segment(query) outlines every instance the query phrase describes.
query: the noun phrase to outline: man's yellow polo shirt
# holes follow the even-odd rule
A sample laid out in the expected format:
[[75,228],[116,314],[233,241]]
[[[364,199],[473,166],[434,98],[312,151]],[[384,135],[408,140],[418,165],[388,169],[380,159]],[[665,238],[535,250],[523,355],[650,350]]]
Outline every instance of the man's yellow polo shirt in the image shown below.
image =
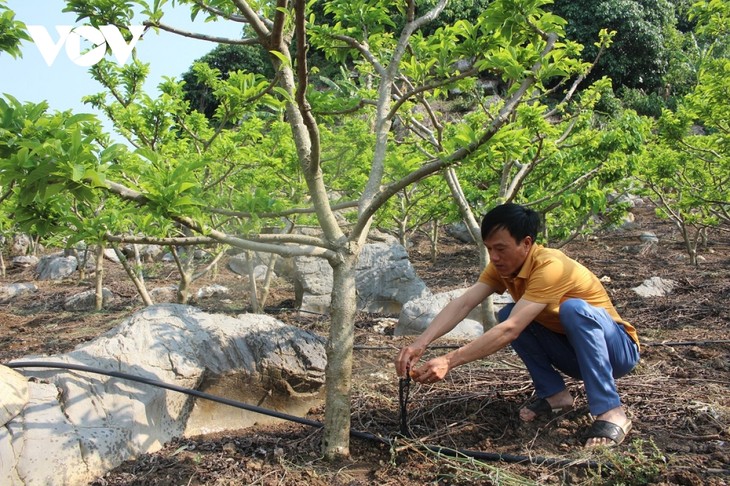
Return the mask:
[[513,278],[502,277],[491,262],[479,276],[479,281],[488,285],[500,294],[507,290],[515,302],[522,298],[533,302],[547,304],[544,310],[534,320],[552,331],[565,334],[559,319],[559,305],[566,300],[572,298],[582,299],[592,306],[604,308],[616,322],[622,324],[634,342],[639,343],[638,335],[635,328],[619,316],[605,289],[597,277],[585,267],[556,249],[551,249],[535,244],[531,249],[517,276]]

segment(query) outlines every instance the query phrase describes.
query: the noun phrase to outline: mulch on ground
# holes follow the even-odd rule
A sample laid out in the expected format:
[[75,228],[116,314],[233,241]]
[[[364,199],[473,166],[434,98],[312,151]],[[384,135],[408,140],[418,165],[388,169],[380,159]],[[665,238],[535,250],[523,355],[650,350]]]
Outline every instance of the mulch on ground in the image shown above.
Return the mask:
[[[577,400],[572,410],[528,425],[517,420],[518,411],[532,396],[532,385],[519,359],[507,348],[487,359],[456,369],[442,382],[428,386],[411,383],[408,411],[409,440],[401,436],[398,380],[391,363],[398,349],[413,338],[395,336],[381,318],[398,316],[362,315],[358,316],[352,406],[352,428],[387,439],[388,443],[352,438],[350,459],[334,463],[323,460],[320,453],[321,430],[289,422],[214,435],[174,439],[160,451],[128,461],[96,481],[94,485],[311,484],[397,484],[401,486],[429,484],[727,484],[730,480],[730,320],[730,236],[713,232],[699,266],[688,266],[678,231],[669,223],[654,219],[648,211],[641,211],[636,228],[603,233],[589,239],[575,240],[563,249],[601,277],[621,315],[636,325],[643,341],[642,360],[635,371],[617,383],[633,423],[633,429],[620,449],[588,452],[582,449],[580,435],[591,422],[580,382],[568,382]],[[40,294],[0,307],[0,363],[30,354],[59,354],[112,328],[141,305],[122,271],[108,265],[107,284],[118,296],[115,306],[100,313],[70,313],[61,309],[64,297],[90,287],[90,281],[39,282]],[[438,259],[432,263],[427,241],[416,241],[409,254],[416,270],[434,292],[462,288],[476,280],[478,265],[475,248],[443,236]],[[326,335],[328,316],[302,315],[292,310],[293,288],[279,280],[266,307],[281,320]],[[227,285],[234,291],[226,300],[196,302],[205,311],[238,313],[247,310],[245,283],[222,268],[216,276],[200,282]],[[654,275],[675,280],[678,287],[667,297],[641,298],[631,289]],[[157,265],[149,286],[175,284],[174,268]],[[481,459],[440,453],[424,445],[438,445],[452,450],[483,453]],[[642,246],[638,238],[642,231],[654,231],[661,241],[654,247]],[[3,283],[31,280],[30,271],[10,271]],[[491,454],[526,460],[516,463],[483,459]],[[323,421],[323,407],[310,411],[309,419]],[[431,355],[447,351],[434,347]],[[442,340],[438,345],[459,345]]]

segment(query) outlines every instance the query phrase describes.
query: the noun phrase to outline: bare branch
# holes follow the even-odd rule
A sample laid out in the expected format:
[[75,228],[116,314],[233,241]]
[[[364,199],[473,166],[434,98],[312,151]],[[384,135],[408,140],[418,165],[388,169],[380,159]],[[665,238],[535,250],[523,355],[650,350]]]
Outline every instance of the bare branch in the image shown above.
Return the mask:
[[313,246],[320,246],[318,247],[333,249],[332,246],[327,244],[327,242],[317,237],[299,234],[260,234],[248,236],[248,240],[259,242],[276,243],[280,244],[285,243],[289,243]]
[[[230,235],[197,222],[191,218],[183,216],[169,216],[172,220],[197,232],[208,236],[217,242],[244,249],[273,253],[288,257],[301,256],[311,256],[322,257],[332,261],[337,261],[338,255],[330,249],[314,246],[287,246],[272,244],[260,243]],[[107,189],[123,199],[143,205],[149,202],[143,194],[114,182],[106,181]]]
[[246,19],[256,33],[263,46],[268,47],[270,37],[271,33],[267,24],[251,7],[246,0],[232,0],[233,2]]
[[[473,153],[492,138],[507,121],[525,94],[535,84],[535,73],[541,68],[541,61],[537,61],[531,69],[531,75],[525,78],[519,87],[505,103],[491,123],[479,139],[443,157],[429,161],[400,180],[386,186],[373,197],[368,206],[364,208],[353,231],[354,235],[359,235],[377,210],[392,196],[405,187],[435,173],[444,168],[457,164]],[[545,57],[552,49],[557,39],[557,35],[551,33],[541,56]]]
[[221,259],[225,253],[222,248],[209,263],[207,266],[192,275],[191,281],[195,281],[201,278],[210,272],[218,263]]
[[304,124],[309,134],[311,146],[310,152],[309,169],[311,174],[317,173],[320,169],[320,138],[319,129],[311,111],[311,106],[306,98],[306,94],[309,83],[309,76],[307,59],[308,47],[306,35],[306,16],[305,12],[306,0],[295,0],[295,28],[297,51],[297,68],[298,82],[295,96],[296,96],[297,105]]
[[373,55],[370,51],[368,46],[359,42],[358,40],[349,36],[341,35],[331,35],[330,37],[336,40],[340,40],[349,46],[355,49],[373,66],[380,76],[384,76],[386,72],[385,68],[380,63]]
[[417,95],[452,83],[456,81],[470,77],[478,73],[478,69],[472,68],[450,78],[442,80],[439,80],[429,84],[421,86],[403,94],[393,105],[388,115],[390,119],[407,100]]
[[428,23],[437,18],[446,6],[448,4],[448,0],[440,0],[436,6],[428,12],[419,18],[409,23],[406,28],[409,32],[408,33],[409,38],[410,35],[422,26]]
[[15,185],[16,181],[11,181],[8,188],[6,192],[0,196],[0,203],[1,203],[10,197],[13,193],[13,189]]
[[315,113],[320,116],[332,116],[350,114],[355,112],[359,110],[363,107],[367,105],[376,105],[376,102],[372,100],[360,99],[356,105],[350,108],[344,109],[343,110],[327,112],[323,111],[316,111]]
[[312,256],[325,258],[330,261],[338,261],[338,255],[334,251],[316,246],[288,246],[264,243],[260,243],[226,234],[226,233],[207,227],[187,217],[173,217],[173,220],[200,233],[207,234],[212,238],[222,243],[235,247],[253,251],[258,251],[272,253],[287,257],[304,256]]
[[539,157],[542,152],[543,144],[543,138],[538,139],[538,145],[536,153],[530,162],[521,166],[517,174],[516,174],[506,192],[507,198],[511,201],[522,187],[525,181],[528,176],[540,162],[544,160],[544,158]]
[[108,233],[104,237],[105,240],[112,243],[127,244],[136,244],[162,246],[185,246],[208,245],[218,243],[215,239],[201,236],[195,237],[179,237],[159,238],[147,236],[119,235],[115,235]]
[[249,24],[249,22],[246,18],[238,15],[234,15],[228,14],[217,8],[209,5],[206,3],[201,1],[195,0],[194,3],[210,13],[222,18],[236,22]]
[[578,87],[585,79],[590,73],[594,66],[596,66],[605,50],[605,46],[602,45],[592,63],[586,72],[578,77],[571,86],[566,93],[563,99],[560,103],[556,104],[554,109],[547,113],[545,116],[549,117],[555,114],[560,106],[568,102],[573,96]]
[[284,27],[286,20],[285,10],[287,5],[287,0],[277,0],[277,6],[271,33],[270,47],[276,49],[283,44],[283,37]]
[[560,189],[551,193],[549,195],[539,199],[524,204],[527,206],[534,206],[555,198],[560,195],[570,190],[573,190],[586,183],[598,174],[603,165],[604,164],[599,164],[598,166],[580,176]]
[[[312,214],[316,212],[314,208],[294,208],[275,212],[256,213],[256,217],[263,218],[270,218],[285,217],[297,214]],[[250,218],[254,216],[252,213],[248,212],[237,211],[218,208],[209,208],[208,211],[212,213],[241,218]],[[331,210],[334,211],[357,207],[358,203],[357,201],[349,201],[337,204],[331,206]]]
[[192,32],[180,29],[161,23],[157,23],[149,21],[146,21],[142,24],[148,27],[158,28],[171,33],[185,37],[221,44],[242,45],[253,45],[260,44],[260,40],[251,38],[247,39],[233,39]]

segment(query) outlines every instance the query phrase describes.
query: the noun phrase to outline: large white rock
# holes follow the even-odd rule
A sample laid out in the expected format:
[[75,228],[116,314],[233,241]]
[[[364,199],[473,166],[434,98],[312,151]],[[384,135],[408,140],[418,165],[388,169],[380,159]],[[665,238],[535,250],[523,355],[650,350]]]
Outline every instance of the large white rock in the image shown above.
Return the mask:
[[327,313],[331,303],[331,294],[333,286],[333,271],[326,259],[306,256],[294,257],[294,279],[295,297],[297,305],[302,311],[321,313]]
[[[323,338],[283,323],[269,316],[248,314],[235,317],[207,314],[188,306],[169,304],[148,307],[134,315],[107,334],[64,355],[51,358],[28,358],[21,361],[66,363],[131,374],[183,387],[215,392],[219,395],[289,413],[293,410],[303,413],[321,399],[326,359]],[[251,417],[227,406],[205,404],[187,395],[154,386],[87,372],[25,367],[20,369],[24,375],[35,378],[29,383],[30,401],[21,413],[0,428],[0,486],[86,484],[123,461],[142,453],[155,451],[173,437],[223,427],[238,428],[251,422]]]
[[[407,335],[417,335],[422,333],[441,310],[451,301],[464,293],[467,289],[458,289],[424,297],[410,301],[404,305],[399,316],[398,322],[394,330],[394,335],[398,336]],[[446,334],[445,338],[460,339],[473,339],[483,334],[484,330],[481,322],[480,307],[478,306],[461,322],[451,331]],[[495,312],[508,303],[514,302],[508,293],[501,295],[493,295],[493,300]]]
[[0,426],[4,425],[19,414],[28,402],[29,398],[28,385],[27,379],[17,372],[5,366],[0,365]]
[[38,290],[37,286],[32,283],[15,283],[6,285],[0,287],[0,303],[5,303],[19,297],[37,292]]
[[375,243],[365,245],[360,255],[356,269],[357,301],[358,310],[381,313],[398,313],[406,302],[431,295],[430,291],[422,280],[417,276],[404,247],[397,243]]
[[[405,249],[400,243],[390,243],[372,243],[364,245],[356,267],[357,307],[360,311],[383,313],[398,313],[406,302],[432,294],[416,273],[409,260]],[[331,294],[333,286],[333,271],[326,259],[311,257],[295,257],[294,262],[294,282],[297,305],[302,311],[328,313],[331,302]]]
[[37,278],[39,280],[61,280],[70,277],[78,269],[78,260],[73,256],[68,256],[50,255],[40,259],[36,268]]

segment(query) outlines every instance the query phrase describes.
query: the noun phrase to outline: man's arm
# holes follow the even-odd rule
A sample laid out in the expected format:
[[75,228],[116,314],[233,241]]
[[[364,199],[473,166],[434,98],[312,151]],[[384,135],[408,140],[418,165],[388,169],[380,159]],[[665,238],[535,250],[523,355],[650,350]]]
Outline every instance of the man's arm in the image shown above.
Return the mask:
[[430,343],[454,329],[458,323],[465,319],[470,312],[485,299],[495,291],[492,287],[482,282],[477,282],[465,291],[462,295],[448,303],[431,322],[426,330],[410,345],[402,349],[395,363],[398,376],[405,376],[406,370],[411,369],[421,356]]
[[508,319],[495,326],[479,337],[467,344],[447,354],[433,359],[413,371],[412,375],[415,380],[421,382],[433,382],[443,379],[450,370],[456,367],[490,355],[511,343],[535,318],[547,305],[520,299],[515,305]]

